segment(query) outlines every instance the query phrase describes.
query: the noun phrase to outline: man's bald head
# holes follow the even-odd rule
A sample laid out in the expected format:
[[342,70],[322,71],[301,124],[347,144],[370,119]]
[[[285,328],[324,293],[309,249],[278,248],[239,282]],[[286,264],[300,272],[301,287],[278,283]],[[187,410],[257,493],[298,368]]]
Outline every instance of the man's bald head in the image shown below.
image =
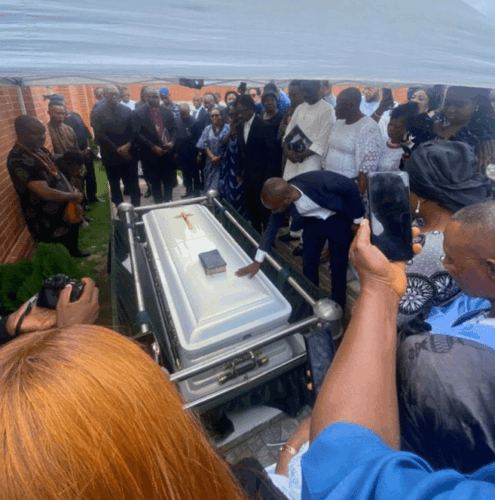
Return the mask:
[[358,88],[351,87],[346,89],[345,89],[339,93],[337,100],[342,102],[349,103],[356,107],[359,107],[361,103],[361,93]]
[[205,108],[209,111],[210,111],[214,108],[215,104],[215,99],[213,95],[211,94],[205,94],[203,101],[203,104]]
[[264,206],[273,212],[281,212],[286,210],[294,200],[294,189],[285,179],[274,177],[265,181],[261,194],[261,199]]
[[185,103],[182,103],[178,105],[179,111],[181,118],[186,119],[190,116],[190,108],[189,104]]
[[445,268],[466,294],[476,297],[483,297],[495,302],[495,201],[489,201],[465,207],[453,215],[451,221],[446,227],[444,233],[444,258],[443,262]]
[[478,203],[473,205],[469,205],[456,212],[452,217],[452,219],[472,227],[476,226],[481,231],[487,236],[491,234],[495,235],[495,201],[486,201],[488,202]]

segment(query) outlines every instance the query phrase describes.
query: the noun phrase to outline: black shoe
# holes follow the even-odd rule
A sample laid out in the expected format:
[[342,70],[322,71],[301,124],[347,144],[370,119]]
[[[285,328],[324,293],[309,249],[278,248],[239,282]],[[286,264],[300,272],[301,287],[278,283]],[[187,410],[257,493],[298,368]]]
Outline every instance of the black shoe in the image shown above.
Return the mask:
[[84,219],[88,222],[93,222],[94,220],[94,218],[90,217],[84,216]]
[[284,243],[287,243],[291,241],[299,240],[299,238],[297,237],[293,237],[290,233],[286,233],[278,238],[278,240]]
[[94,203],[101,202],[103,201],[98,198],[90,198],[92,199],[88,199],[89,204],[90,203]]
[[77,258],[84,258],[89,256],[90,254],[90,252],[86,250],[78,250],[75,252],[71,253],[71,256]]
[[303,254],[303,248],[302,244],[300,244],[292,251],[292,255],[295,256],[301,257]]

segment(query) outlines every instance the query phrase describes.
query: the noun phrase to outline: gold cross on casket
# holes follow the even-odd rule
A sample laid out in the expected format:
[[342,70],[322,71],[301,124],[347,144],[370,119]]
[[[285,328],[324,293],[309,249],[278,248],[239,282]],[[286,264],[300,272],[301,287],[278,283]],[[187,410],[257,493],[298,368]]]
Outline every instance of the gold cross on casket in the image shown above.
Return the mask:
[[188,214],[184,212],[183,212],[174,218],[181,218],[185,221],[188,228],[191,229],[193,228],[192,224],[189,222],[188,218],[189,216],[193,216],[195,214]]

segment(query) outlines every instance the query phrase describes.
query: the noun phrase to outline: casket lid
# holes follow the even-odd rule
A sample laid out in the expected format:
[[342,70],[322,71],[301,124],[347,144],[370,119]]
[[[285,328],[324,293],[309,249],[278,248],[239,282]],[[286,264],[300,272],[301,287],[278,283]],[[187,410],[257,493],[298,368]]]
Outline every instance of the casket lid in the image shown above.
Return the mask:
[[[235,271],[252,261],[210,212],[207,208],[201,205],[189,205],[185,207],[175,207],[154,210],[143,216],[150,252],[172,316],[180,345],[192,357],[203,355],[252,336],[266,334],[286,324],[291,312],[291,305],[261,271],[253,278],[235,276]],[[206,275],[199,260],[199,253],[217,249],[227,264],[225,272],[213,275]]]

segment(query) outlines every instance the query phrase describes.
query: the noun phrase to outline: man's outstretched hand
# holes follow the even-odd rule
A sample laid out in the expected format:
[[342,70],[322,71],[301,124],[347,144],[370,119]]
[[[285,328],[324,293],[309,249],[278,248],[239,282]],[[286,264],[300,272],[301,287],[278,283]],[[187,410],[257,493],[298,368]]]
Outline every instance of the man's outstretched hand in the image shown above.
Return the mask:
[[262,264],[256,261],[253,261],[251,264],[236,271],[236,276],[240,277],[248,275],[250,277],[248,278],[252,278],[257,274]]
[[[378,288],[385,286],[396,293],[399,299],[403,296],[407,288],[407,280],[405,272],[405,262],[390,262],[380,250],[370,242],[371,231],[368,219],[363,219],[357,234],[352,243],[350,250],[350,257],[359,275],[362,286],[368,286],[371,288]],[[414,243],[413,248],[415,255],[421,251],[421,245]],[[413,237],[418,236],[420,230],[417,228],[413,228]]]

